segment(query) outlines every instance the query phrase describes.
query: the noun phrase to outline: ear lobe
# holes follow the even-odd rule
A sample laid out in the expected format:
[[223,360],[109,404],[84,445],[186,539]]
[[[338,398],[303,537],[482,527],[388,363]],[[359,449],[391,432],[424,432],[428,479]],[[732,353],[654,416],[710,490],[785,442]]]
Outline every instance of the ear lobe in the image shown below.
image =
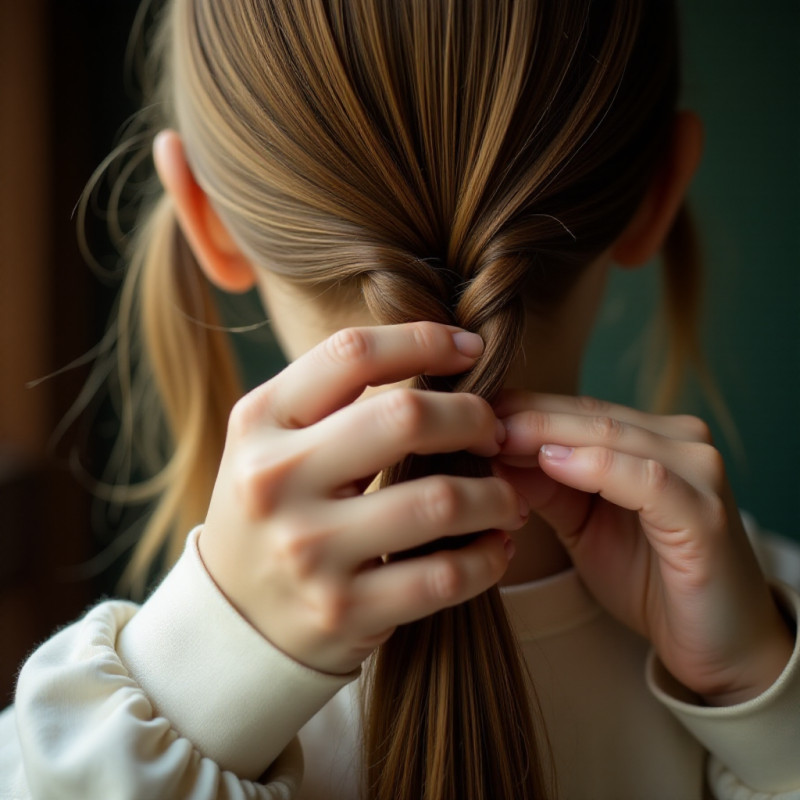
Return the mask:
[[176,131],[168,130],[158,134],[153,143],[153,154],[157,172],[164,188],[173,200],[179,224],[202,270],[215,285],[228,292],[239,293],[249,291],[256,283],[255,271],[246,256],[242,253],[196,180],[186,159],[184,148],[180,135]]
[[661,249],[687,193],[689,186],[701,159],[704,138],[702,121],[694,112],[682,111],[676,114],[670,146],[665,158],[635,215],[612,249],[612,258],[622,267],[636,267],[645,264]]

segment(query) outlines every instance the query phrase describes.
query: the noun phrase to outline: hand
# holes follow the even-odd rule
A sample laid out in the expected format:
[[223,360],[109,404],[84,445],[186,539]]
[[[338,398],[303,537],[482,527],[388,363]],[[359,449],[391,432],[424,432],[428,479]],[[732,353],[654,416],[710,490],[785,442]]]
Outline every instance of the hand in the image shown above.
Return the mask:
[[512,392],[501,397],[494,410],[506,424],[508,435],[499,457],[497,474],[506,477],[559,536],[587,587],[611,614],[650,640],[663,664],[676,679],[714,705],[728,705],[756,697],[774,682],[790,658],[793,643],[752,553],[717,450],[712,445],[707,425],[690,416],[657,416],[587,398]]
[[[362,494],[378,472],[409,454],[469,450],[483,456],[495,456],[506,433],[488,404],[477,396],[393,388],[353,403],[367,387],[394,383],[419,374],[454,374],[472,368],[483,347],[479,336],[430,322],[343,330],[321,343],[240,401],[231,414],[225,449],[199,546],[204,563],[222,591],[257,630],[294,659],[320,671],[343,674],[352,671],[399,626],[475,596],[498,581],[507,567],[511,544],[505,531],[523,525],[519,497],[507,482],[495,477],[478,479],[432,476]],[[406,551],[441,537],[490,530],[464,547],[385,563],[381,556]]]

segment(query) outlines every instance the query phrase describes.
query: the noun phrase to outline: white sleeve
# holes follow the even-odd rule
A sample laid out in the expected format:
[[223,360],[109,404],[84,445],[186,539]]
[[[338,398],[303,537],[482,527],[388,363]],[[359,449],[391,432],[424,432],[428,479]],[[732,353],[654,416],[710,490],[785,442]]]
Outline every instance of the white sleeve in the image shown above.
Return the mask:
[[121,601],[106,601],[44,643],[27,661],[20,674],[14,707],[0,715],[0,799],[119,800],[160,797],[181,800],[234,800],[292,798],[302,779],[302,754],[295,735],[304,722],[354,676],[326,676],[299,665],[269,644],[229,605],[201,565],[194,534],[189,537],[183,556],[143,607]]
[[652,692],[709,751],[708,782],[714,796],[720,800],[800,800],[800,636],[797,631],[800,612],[800,549],[790,540],[761,532],[751,515],[742,514],[745,527],[765,574],[775,582],[774,594],[795,632],[795,646],[789,662],[776,682],[760,696],[742,704],[723,708],[706,708],[671,676],[651,652],[648,662],[647,679]]
[[800,592],[800,544],[792,540],[773,533],[761,530],[752,516],[743,511],[742,519],[752,545],[764,573],[772,579],[788,585]]
[[800,595],[788,587],[776,587],[776,593],[788,618],[795,621],[795,646],[790,660],[776,682],[760,696],[742,704],[725,707],[708,707],[701,705],[695,697],[672,677],[651,652],[648,662],[647,679],[651,691],[709,751],[708,780],[714,796],[720,800],[800,800],[800,642],[796,630],[796,622],[800,613]]

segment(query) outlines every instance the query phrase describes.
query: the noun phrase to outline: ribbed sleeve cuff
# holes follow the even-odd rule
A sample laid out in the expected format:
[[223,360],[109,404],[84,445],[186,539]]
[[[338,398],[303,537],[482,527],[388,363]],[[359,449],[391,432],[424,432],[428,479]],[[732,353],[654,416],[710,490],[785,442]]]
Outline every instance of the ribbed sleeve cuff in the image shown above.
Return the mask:
[[[671,676],[651,651],[647,664],[647,680],[651,691],[709,751],[712,755],[744,784],[756,791],[774,793],[800,790],[800,638],[796,633],[794,650],[788,664],[775,683],[760,696],[741,704],[725,707],[706,707],[693,702],[690,692]],[[778,584],[773,590],[788,619],[794,619],[796,631],[800,610],[800,597],[792,588]]]
[[163,716],[203,754],[242,778],[257,780],[293,739],[300,727],[357,674],[335,676],[318,673],[298,663],[270,644],[232,607],[205,570],[197,548],[198,528],[189,535],[184,553],[153,594],[120,633],[116,647],[125,666],[150,699],[156,714]]

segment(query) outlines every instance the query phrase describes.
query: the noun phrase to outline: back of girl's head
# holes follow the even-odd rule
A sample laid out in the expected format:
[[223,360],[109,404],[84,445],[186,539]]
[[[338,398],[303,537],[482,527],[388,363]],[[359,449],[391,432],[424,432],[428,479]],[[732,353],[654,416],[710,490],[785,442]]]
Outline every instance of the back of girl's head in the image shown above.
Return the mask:
[[508,312],[524,286],[534,308],[548,309],[569,286],[577,270],[607,247],[634,213],[669,135],[677,85],[674,22],[667,3],[499,1],[293,2],[177,0],[172,7],[172,78],[168,89],[195,174],[244,249],[256,263],[312,287],[315,296],[344,283],[355,303],[365,301],[379,323],[420,318],[456,322],[485,334],[491,356],[500,343],[491,317]]
[[[307,288],[310,302],[365,304],[379,324],[423,319],[456,324],[482,334],[487,350],[474,371],[453,381],[424,384],[493,397],[520,347],[526,313],[546,315],[564,296],[584,267],[609,247],[635,213],[669,140],[678,86],[676,26],[671,3],[647,0],[475,0],[174,0],[164,9],[157,93],[166,123],[180,130],[194,174],[239,245],[257,267],[281,274]],[[371,797],[480,798],[541,796],[546,781],[537,761],[523,675],[496,591],[398,632],[378,657],[371,688],[372,709],[366,730],[368,791]],[[138,557],[139,571],[164,542],[168,528],[201,521],[220,455],[225,416],[237,393],[222,337],[193,329],[174,307],[195,315],[214,313],[167,198],[160,199],[139,236],[128,304],[137,311],[177,452],[164,474],[162,499]],[[488,474],[488,465],[461,456],[402,465],[384,479],[397,480],[436,469]]]

